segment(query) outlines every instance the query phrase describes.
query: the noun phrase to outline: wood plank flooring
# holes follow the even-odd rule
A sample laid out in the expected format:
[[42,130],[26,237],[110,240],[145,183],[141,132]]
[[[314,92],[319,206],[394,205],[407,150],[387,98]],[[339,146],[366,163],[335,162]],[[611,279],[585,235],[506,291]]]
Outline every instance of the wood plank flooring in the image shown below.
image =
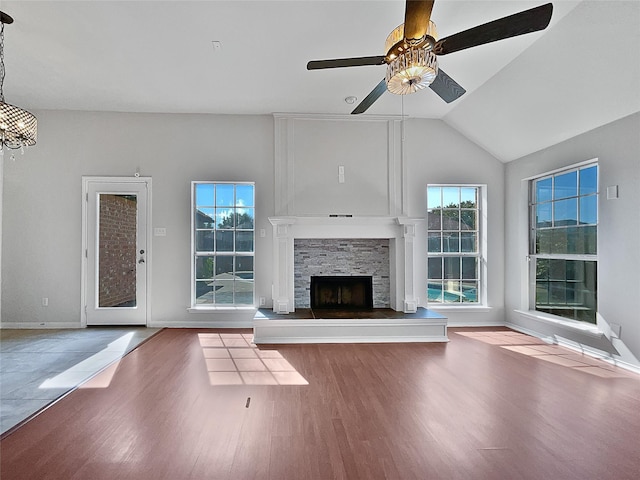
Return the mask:
[[291,345],[254,348],[249,331],[171,329],[163,331],[0,442],[1,479],[172,479],[271,480],[390,479],[637,479],[640,471],[640,377],[598,361],[505,329],[449,329],[449,344],[341,344]]

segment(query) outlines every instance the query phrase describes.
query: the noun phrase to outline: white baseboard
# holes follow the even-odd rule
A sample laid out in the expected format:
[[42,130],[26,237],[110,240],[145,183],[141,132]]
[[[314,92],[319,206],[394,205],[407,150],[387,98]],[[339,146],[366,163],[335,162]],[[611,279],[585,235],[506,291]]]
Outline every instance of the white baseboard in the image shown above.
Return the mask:
[[342,336],[316,337],[302,337],[288,336],[284,337],[268,336],[259,336],[254,333],[254,343],[259,344],[294,344],[341,343],[406,343],[447,342],[450,340],[445,336],[412,336],[408,337],[396,336],[358,336],[346,337]]
[[84,328],[80,322],[2,322],[0,325],[0,329],[75,329]]
[[482,323],[475,322],[455,321],[451,321],[449,318],[448,323],[448,327],[502,327],[506,326],[504,322],[500,321],[494,322],[480,322]]
[[562,337],[552,336],[544,336],[532,330],[507,322],[505,326],[514,330],[540,339],[550,344],[555,344],[569,349],[601,360],[612,365],[620,367],[640,375],[640,367],[622,360],[614,358],[609,354],[585,345],[570,341],[566,341]]
[[253,328],[253,320],[241,320],[243,321],[233,320],[203,320],[199,321],[186,321],[174,322],[168,321],[152,322],[147,326],[154,328]]

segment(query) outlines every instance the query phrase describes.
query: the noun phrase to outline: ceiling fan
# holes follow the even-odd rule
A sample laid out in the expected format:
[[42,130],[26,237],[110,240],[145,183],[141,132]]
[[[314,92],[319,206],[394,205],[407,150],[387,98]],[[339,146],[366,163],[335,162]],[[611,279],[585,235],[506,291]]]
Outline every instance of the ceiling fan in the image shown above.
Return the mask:
[[430,19],[434,0],[406,0],[404,23],[391,32],[385,43],[386,55],[311,61],[306,66],[310,70],[371,65],[387,65],[386,76],[351,113],[358,114],[365,112],[386,90],[399,95],[413,93],[428,86],[448,104],[467,92],[438,66],[437,57],[484,44],[545,29],[550,22],[553,7],[550,3],[495,20],[438,40],[435,24]]

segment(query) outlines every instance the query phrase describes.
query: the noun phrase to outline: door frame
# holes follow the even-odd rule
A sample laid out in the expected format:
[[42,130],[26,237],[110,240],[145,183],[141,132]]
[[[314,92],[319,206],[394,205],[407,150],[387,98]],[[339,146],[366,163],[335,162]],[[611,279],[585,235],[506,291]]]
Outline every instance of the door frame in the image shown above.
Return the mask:
[[151,215],[152,209],[152,177],[112,177],[82,176],[82,238],[81,261],[81,328],[87,327],[88,267],[88,240],[89,234],[88,229],[90,226],[88,220],[88,193],[90,183],[117,183],[146,184],[147,188],[147,199],[146,218],[147,222],[146,235],[146,241],[147,249],[145,255],[146,260],[145,264],[146,272],[146,307],[145,326],[149,327],[151,320],[151,296],[152,246],[152,219]]

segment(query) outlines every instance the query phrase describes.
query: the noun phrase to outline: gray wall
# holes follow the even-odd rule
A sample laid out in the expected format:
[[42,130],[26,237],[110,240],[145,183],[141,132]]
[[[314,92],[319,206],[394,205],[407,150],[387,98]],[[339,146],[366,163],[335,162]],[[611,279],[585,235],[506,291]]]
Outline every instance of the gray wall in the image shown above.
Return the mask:
[[[640,314],[638,308],[640,293],[640,156],[640,114],[635,114],[507,164],[506,169],[506,236],[505,301],[507,322],[542,335],[559,336],[591,347],[618,351],[614,357],[640,366]],[[594,158],[598,158],[600,179],[598,246],[598,303],[599,325],[606,331],[607,325],[613,323],[621,326],[620,339],[613,339],[611,343],[600,337],[582,334],[578,331],[525,317],[513,311],[523,308],[524,293],[527,289],[526,278],[522,273],[526,255],[527,222],[526,217],[526,178]],[[619,199],[606,200],[606,187],[618,185]]]
[[[2,283],[2,323],[6,326],[80,326],[81,254],[81,176],[133,176],[137,168],[153,180],[151,227],[166,227],[167,237],[152,237],[152,323],[158,325],[198,325],[213,321],[214,314],[189,314],[190,290],[190,184],[191,180],[256,181],[257,198],[257,229],[266,228],[267,236],[256,238],[256,296],[271,300],[272,227],[267,218],[275,214],[274,169],[274,119],[270,116],[240,116],[108,113],[60,111],[38,111],[39,143],[15,162],[5,162],[4,175]],[[439,120],[409,120],[405,122],[403,172],[383,170],[405,179],[396,195],[404,197],[404,215],[423,218],[425,209],[425,188],[427,183],[487,183],[489,202],[489,263],[488,268],[489,310],[447,314],[453,323],[478,324],[503,322],[504,165]],[[337,188],[335,167],[325,171],[324,159],[342,151],[350,189],[341,193],[343,201],[350,205],[349,212],[364,215],[380,195],[389,195],[380,181],[381,165],[371,165],[371,158],[388,159],[370,148],[387,144],[388,129],[365,119],[354,122],[341,122],[339,134],[329,123],[313,142],[314,148],[294,152],[309,171],[304,173],[315,180],[295,214],[312,213],[326,198],[327,188]],[[418,277],[425,279],[425,256],[422,248],[418,259]],[[388,210],[389,197],[374,210]],[[415,241],[427,245],[422,230]],[[49,297],[49,307],[41,307],[41,297]],[[331,212],[341,206],[331,204],[322,209]],[[343,164],[339,159],[332,157],[332,163]],[[417,289],[426,290],[426,280]],[[362,205],[362,198],[373,200]]]
[[[152,237],[152,319],[154,324],[175,324],[207,322],[212,316],[186,313],[190,303],[190,184],[191,180],[256,181],[257,229],[263,228],[270,232],[269,215],[273,215],[273,118],[269,116],[229,116],[102,113],[42,111],[37,113],[39,124],[38,144],[5,166],[2,286],[3,290],[2,323],[80,326],[81,256],[81,192],[83,175],[108,176],[133,176],[138,166],[142,176],[152,177],[152,226],[167,228],[167,237]],[[270,273],[271,235],[256,239],[256,296],[270,297],[271,282]],[[49,307],[41,307],[41,297],[49,297]]]

